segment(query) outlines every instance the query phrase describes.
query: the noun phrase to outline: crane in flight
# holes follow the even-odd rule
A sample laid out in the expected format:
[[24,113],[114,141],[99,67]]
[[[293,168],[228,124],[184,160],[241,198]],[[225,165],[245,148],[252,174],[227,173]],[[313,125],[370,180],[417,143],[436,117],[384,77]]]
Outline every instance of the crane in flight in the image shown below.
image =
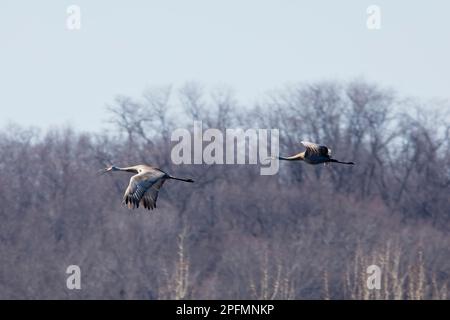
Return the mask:
[[273,157],[270,159],[275,159],[293,161],[303,161],[309,164],[315,165],[322,163],[326,164],[331,163],[337,163],[349,165],[354,165],[354,162],[344,162],[331,158],[331,149],[326,146],[306,141],[301,141],[301,144],[306,147],[306,150],[295,155],[286,157],[279,156],[278,158]]
[[175,180],[192,183],[195,182],[191,179],[185,179],[172,176],[158,168],[146,165],[135,165],[137,166],[124,167],[124,168],[113,166],[108,167],[99,171],[100,175],[108,172],[121,171],[134,173],[124,194],[122,203],[126,205],[130,209],[139,208],[140,202],[146,209],[150,210],[155,209],[159,191],[166,180]]

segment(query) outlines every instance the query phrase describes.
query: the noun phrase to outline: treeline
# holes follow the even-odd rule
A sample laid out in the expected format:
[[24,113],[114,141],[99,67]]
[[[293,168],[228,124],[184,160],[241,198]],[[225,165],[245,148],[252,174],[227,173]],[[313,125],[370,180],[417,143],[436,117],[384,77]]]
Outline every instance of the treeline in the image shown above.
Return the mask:
[[[450,274],[450,110],[447,104],[402,98],[393,91],[362,81],[344,83],[325,82],[293,86],[270,93],[253,106],[242,106],[229,88],[206,92],[199,84],[189,83],[180,89],[161,87],[147,90],[138,98],[119,96],[108,107],[109,130],[102,133],[83,133],[70,128],[42,130],[11,125],[0,130],[0,298],[60,298],[211,299],[446,299],[449,293],[448,282]],[[174,165],[171,161],[171,132],[180,127],[191,129],[194,120],[201,120],[204,128],[275,128],[280,130],[280,154],[287,155],[302,151],[301,139],[328,144],[336,158],[357,162],[355,166],[310,166],[303,163],[281,163],[278,175],[261,177],[258,165]],[[127,166],[141,163],[153,164],[175,175],[192,177],[196,182],[193,186],[167,181],[159,195],[157,211],[129,211],[120,204],[130,175],[122,173],[97,176],[96,171],[108,165]],[[380,265],[382,272],[382,290],[367,290],[365,269],[372,264]],[[66,289],[66,267],[73,264],[81,267],[82,290]]]

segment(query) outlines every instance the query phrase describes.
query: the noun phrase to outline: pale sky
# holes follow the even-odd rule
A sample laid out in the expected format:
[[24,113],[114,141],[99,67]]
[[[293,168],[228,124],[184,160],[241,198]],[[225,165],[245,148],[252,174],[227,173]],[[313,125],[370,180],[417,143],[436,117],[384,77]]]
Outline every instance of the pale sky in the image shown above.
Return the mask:
[[[55,125],[70,125],[83,130],[100,130],[105,124],[105,105],[112,102],[116,95],[123,94],[139,97],[143,90],[151,86],[171,84],[178,86],[187,81],[198,81],[208,88],[224,84],[233,87],[241,101],[252,102],[268,90],[281,87],[287,83],[323,80],[348,80],[359,77],[396,89],[399,93],[424,98],[450,98],[450,1],[441,0],[423,1],[390,0],[376,1],[354,0],[341,1],[259,0],[166,0],[162,1],[50,0],[0,0],[0,126],[12,122],[46,128]],[[66,27],[68,5],[78,5],[81,10],[81,31],[69,31]],[[381,8],[381,30],[368,30],[366,8],[374,3]]]

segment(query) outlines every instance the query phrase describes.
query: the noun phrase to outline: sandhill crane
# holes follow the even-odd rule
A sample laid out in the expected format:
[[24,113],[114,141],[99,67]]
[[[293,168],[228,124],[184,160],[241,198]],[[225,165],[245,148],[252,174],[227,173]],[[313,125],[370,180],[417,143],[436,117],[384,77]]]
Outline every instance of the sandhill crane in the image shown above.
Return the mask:
[[[286,157],[279,156],[278,159],[282,160],[297,161],[304,161],[309,164],[313,164],[313,165],[322,163],[326,164],[331,163],[337,163],[349,165],[354,165],[354,162],[344,162],[331,158],[331,149],[326,146],[313,143],[306,141],[301,141],[301,144],[306,147],[305,151],[292,156]],[[274,159],[273,157],[270,159]]]
[[138,165],[124,168],[113,166],[100,170],[99,173],[101,174],[109,172],[120,171],[135,173],[131,178],[128,186],[123,197],[122,203],[128,206],[129,209],[138,208],[140,203],[142,203],[145,209],[151,210],[155,208],[159,190],[163,185],[165,181],[170,179],[193,183],[193,179],[185,179],[174,177],[161,170],[158,168],[146,165]]

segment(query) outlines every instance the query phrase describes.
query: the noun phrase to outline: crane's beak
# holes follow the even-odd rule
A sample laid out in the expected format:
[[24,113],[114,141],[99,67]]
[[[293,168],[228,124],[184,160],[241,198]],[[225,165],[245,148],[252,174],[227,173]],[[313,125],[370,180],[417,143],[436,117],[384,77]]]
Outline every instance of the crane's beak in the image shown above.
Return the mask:
[[97,175],[101,175],[109,171],[108,168],[104,168],[106,169],[102,169],[97,172]]

